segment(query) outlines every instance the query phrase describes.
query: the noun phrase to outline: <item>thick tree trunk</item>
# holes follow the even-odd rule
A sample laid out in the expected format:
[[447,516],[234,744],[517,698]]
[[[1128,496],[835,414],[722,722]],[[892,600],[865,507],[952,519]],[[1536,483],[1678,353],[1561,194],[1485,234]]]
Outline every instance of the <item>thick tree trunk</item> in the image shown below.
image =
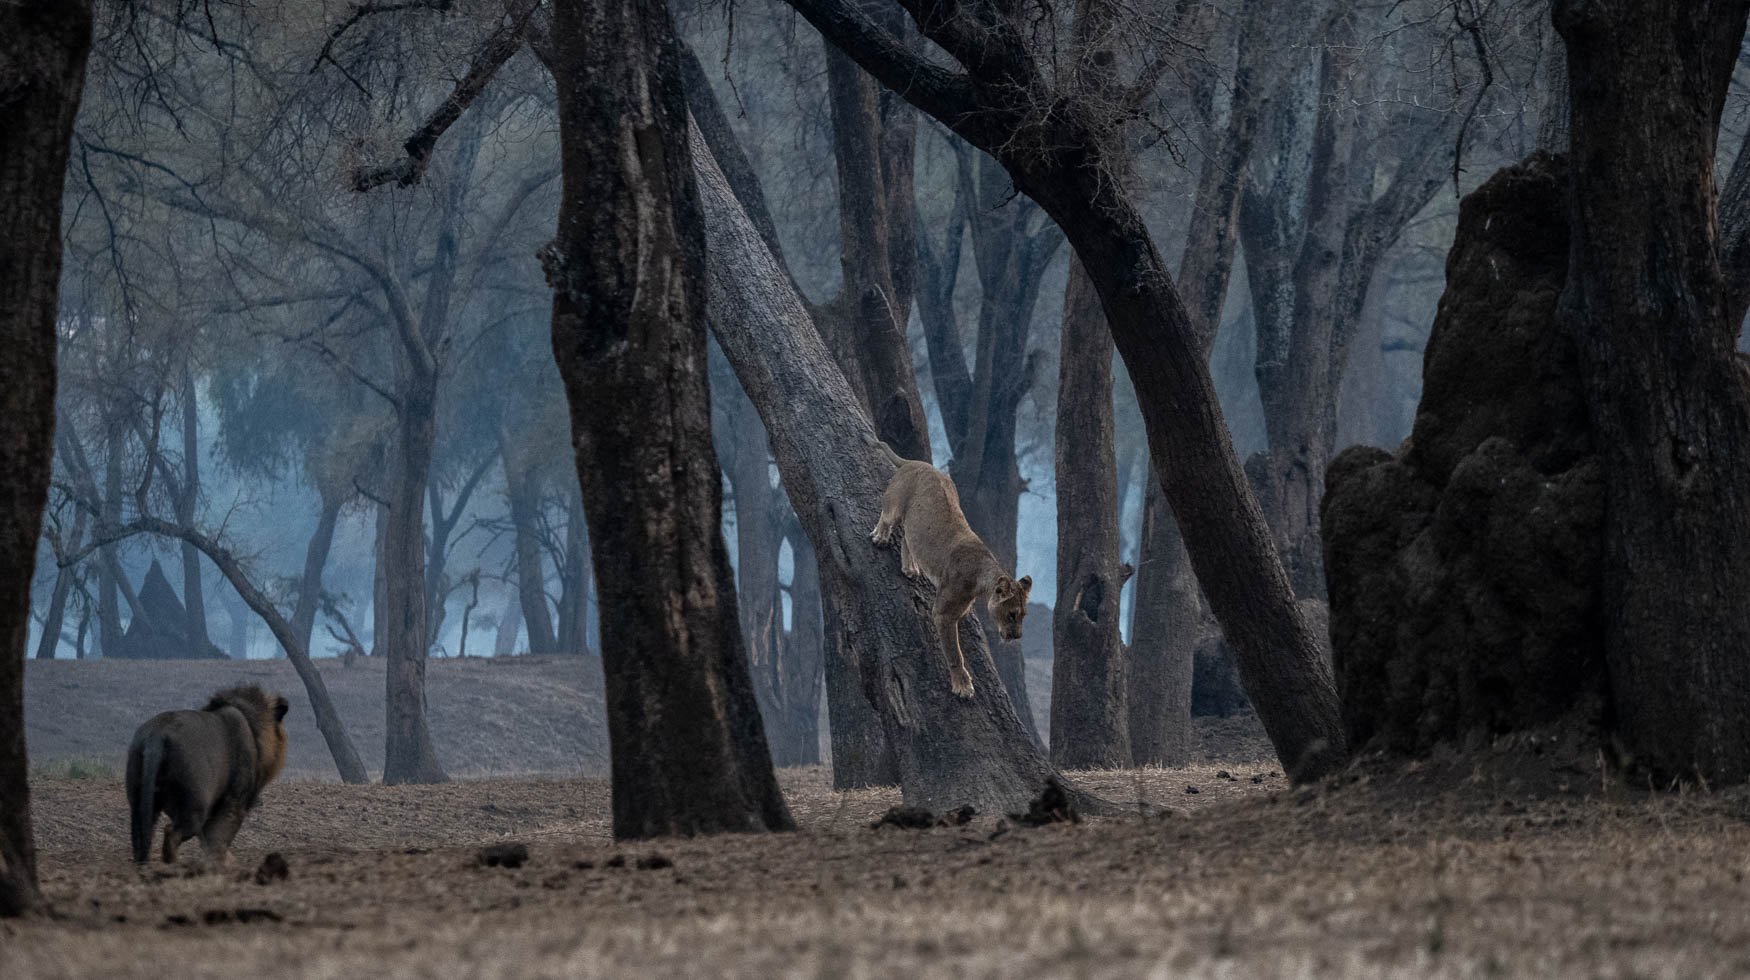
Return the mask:
[[[1157,478],[1147,481],[1139,539],[1129,663],[1129,722],[1133,761],[1138,765],[1183,766],[1189,761],[1193,738],[1191,711],[1195,649],[1203,616],[1201,593],[1176,522]],[[1205,364],[1218,334],[1237,249],[1244,173],[1252,152],[1255,123],[1264,91],[1261,29],[1269,4],[1251,3],[1238,40],[1239,56],[1227,126],[1218,150],[1204,165],[1177,277]]]
[[435,427],[436,379],[402,357],[398,432],[395,442],[394,473],[382,554],[386,635],[376,638],[377,647],[386,657],[384,783],[390,784],[443,782],[447,778],[435,755],[426,720],[425,681],[428,632],[424,567],[424,506],[431,466]]
[[1747,22],[1745,0],[1675,4],[1646,0],[1605,5],[1558,0],[1554,21],[1566,42],[1571,96],[1571,251],[1560,315],[1576,341],[1589,410],[1604,460],[1607,492],[1604,571],[1605,647],[1618,733],[1634,761],[1663,779],[1699,777],[1718,786],[1741,782],[1750,774],[1750,655],[1750,529],[1750,389],[1734,346],[1740,325],[1730,320],[1719,246],[1713,166],[1718,123]]
[[721,346],[764,421],[784,484],[816,552],[823,593],[834,596],[826,626],[828,643],[850,648],[846,656],[859,665],[864,694],[877,706],[897,762],[905,803],[938,810],[969,803],[988,813],[1022,809],[1053,770],[1023,728],[999,682],[974,617],[961,620],[960,641],[978,693],[970,701],[953,696],[924,594],[899,572],[897,553],[876,548],[869,539],[893,467],[873,444],[874,432],[789,284],[748,222],[702,142],[695,137],[694,151],[709,243],[711,322]]
[[30,587],[52,459],[56,376],[56,321],[61,260],[61,204],[69,141],[80,98],[92,26],[90,3],[71,0],[35,0],[0,8],[0,178],[0,268],[0,372],[0,614],[0,918],[23,915],[40,909],[30,808],[23,700],[23,671],[30,619]]
[[521,454],[513,449],[509,433],[500,431],[500,445],[506,480],[506,490],[513,530],[518,593],[523,621],[527,627],[528,653],[547,654],[555,652],[557,640],[546,599],[544,566],[538,526],[540,505],[539,486],[521,458]]
[[678,46],[666,6],[657,0],[564,0],[553,6],[553,44],[547,60],[557,84],[564,186],[556,237],[541,256],[553,292],[553,348],[569,401],[579,478],[597,575],[611,751],[613,829],[617,838],[794,828],[777,785],[747,668],[731,570],[720,524],[722,480],[711,438],[705,338],[704,229],[692,173]]
[[[862,692],[859,665],[850,657],[854,650],[848,644],[826,643],[824,681],[828,704],[834,788],[840,790],[897,784],[899,775],[879,717]],[[770,254],[782,264],[782,254],[760,185],[700,69],[691,56],[682,59],[687,73],[688,100],[702,135],[723,168],[724,177],[753,222]],[[830,595],[820,592],[824,627],[831,636],[839,620]],[[809,312],[817,332],[829,342],[834,328],[826,310],[814,309]],[[800,299],[800,290],[794,288],[794,278],[786,264],[782,270]],[[910,197],[893,203],[911,207]],[[848,375],[853,373],[842,362],[839,369]],[[898,188],[903,180],[896,176],[891,185]]]
[[1058,547],[1051,713],[1051,758],[1062,768],[1117,768],[1131,765],[1127,696],[1127,667],[1119,614],[1121,591],[1131,569],[1120,566],[1112,376],[1113,343],[1097,298],[1079,263],[1072,261],[1064,302],[1058,407],[1055,442]]

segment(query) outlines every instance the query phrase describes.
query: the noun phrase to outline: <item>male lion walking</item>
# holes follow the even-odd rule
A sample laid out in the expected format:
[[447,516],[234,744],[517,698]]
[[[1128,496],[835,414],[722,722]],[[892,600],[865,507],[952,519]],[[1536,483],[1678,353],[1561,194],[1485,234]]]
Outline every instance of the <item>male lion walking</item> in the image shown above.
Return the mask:
[[160,713],[138,727],[128,750],[125,781],[130,813],[131,841],[134,861],[144,863],[148,858],[154,826],[161,811],[170,817],[163,837],[162,858],[166,864],[174,862],[178,845],[199,835],[206,856],[221,865],[229,860],[228,850],[247,811],[257,806],[260,791],[278,774],[285,760],[287,736],[281,723],[289,708],[286,699],[249,684],[216,692],[203,710],[179,710]]

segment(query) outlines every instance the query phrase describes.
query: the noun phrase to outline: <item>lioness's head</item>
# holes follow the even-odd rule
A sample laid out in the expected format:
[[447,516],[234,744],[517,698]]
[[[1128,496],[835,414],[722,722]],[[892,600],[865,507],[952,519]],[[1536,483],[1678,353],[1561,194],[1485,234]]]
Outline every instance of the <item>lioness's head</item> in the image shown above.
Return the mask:
[[1002,639],[1011,641],[1020,639],[1032,583],[1031,577],[1027,576],[1017,580],[1002,578],[994,588],[988,603],[990,614]]

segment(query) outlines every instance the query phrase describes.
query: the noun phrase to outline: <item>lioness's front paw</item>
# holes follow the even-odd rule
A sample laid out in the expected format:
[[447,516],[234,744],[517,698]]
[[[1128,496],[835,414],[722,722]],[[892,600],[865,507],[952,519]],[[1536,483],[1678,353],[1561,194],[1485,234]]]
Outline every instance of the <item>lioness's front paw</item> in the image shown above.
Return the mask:
[[950,679],[952,692],[962,698],[972,698],[975,692],[970,673],[963,668],[951,671]]

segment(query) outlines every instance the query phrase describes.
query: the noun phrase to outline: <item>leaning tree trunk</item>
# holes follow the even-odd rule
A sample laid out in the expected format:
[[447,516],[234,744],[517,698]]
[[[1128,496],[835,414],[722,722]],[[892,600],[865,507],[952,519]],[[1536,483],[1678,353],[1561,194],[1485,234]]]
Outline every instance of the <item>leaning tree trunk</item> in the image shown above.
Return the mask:
[[[1129,719],[1133,761],[1138,765],[1183,766],[1189,761],[1193,739],[1191,712],[1195,649],[1203,610],[1200,592],[1183,539],[1157,478],[1149,481],[1144,498],[1131,629]],[[1238,39],[1239,56],[1227,126],[1217,153],[1204,164],[1196,191],[1196,201],[1178,271],[1178,281],[1204,363],[1213,349],[1230,282],[1237,247],[1242,181],[1252,152],[1255,122],[1263,96],[1262,31],[1270,4],[1251,2]]]
[[570,405],[578,472],[598,582],[611,752],[613,830],[617,837],[793,829],[794,823],[779,791],[750,681],[736,608],[733,578],[721,529],[721,476],[712,442],[706,353],[704,227],[693,179],[678,48],[666,5],[658,0],[565,0],[553,6],[553,44],[547,59],[558,89],[563,193],[556,237],[541,253],[553,294],[553,349]]
[[91,33],[91,4],[72,0],[35,0],[0,6],[0,160],[0,226],[8,229],[0,244],[0,350],[0,494],[0,680],[0,917],[24,915],[40,908],[30,807],[23,702],[24,657],[30,621],[30,586],[42,514],[47,498],[53,445],[57,300],[61,261],[61,206],[68,148],[80,97]]
[[877,549],[869,539],[893,465],[873,444],[874,432],[790,285],[740,208],[700,137],[694,136],[694,154],[707,229],[712,329],[765,424],[784,484],[816,552],[823,593],[834,596],[827,625],[827,642],[852,648],[848,656],[860,665],[864,693],[877,708],[896,759],[905,803],[937,810],[969,803],[987,813],[1022,809],[1053,770],[1019,721],[997,677],[975,617],[960,621],[960,641],[978,693],[970,701],[953,696],[927,602],[918,585],[900,574],[896,551]]
[[282,614],[272,599],[251,581],[236,556],[213,539],[189,527],[143,515],[127,526],[100,528],[94,547],[143,533],[178,539],[195,547],[208,558],[233,587],[241,601],[268,626],[305,686],[318,728],[331,752],[342,780],[351,784],[368,783],[368,776],[349,735],[334,708],[324,681],[310,659],[307,646],[299,635],[297,624]]
[[435,436],[436,378],[404,355],[399,369],[407,374],[401,386],[395,468],[382,554],[386,635],[375,638],[378,649],[386,655],[385,690],[385,784],[443,782],[447,778],[436,757],[426,721],[425,678],[428,632],[424,568],[424,507]]
[[[846,658],[853,652],[849,645],[830,643],[825,646],[824,684],[828,703],[834,789],[841,790],[897,784],[899,775],[879,717],[862,692],[859,664]],[[683,68],[689,102],[695,121],[738,200],[743,203],[770,254],[783,264],[781,248],[756,175],[694,56],[684,51]],[[832,632],[839,620],[828,595],[819,594],[825,628]],[[834,325],[819,321],[827,317],[826,311],[817,311],[815,326],[823,338],[830,338]],[[883,171],[883,187],[909,184],[909,178],[886,181],[887,171]],[[794,288],[794,278],[785,264],[783,271]],[[841,372],[852,373],[840,362]],[[890,220],[887,225],[890,235],[894,226]]]
[[1554,21],[1566,42],[1569,72],[1572,244],[1560,316],[1576,341],[1591,421],[1598,433],[1606,478],[1604,585],[1605,650],[1619,736],[1634,760],[1662,778],[1698,776],[1718,786],[1741,782],[1750,774],[1750,608],[1741,598],[1750,593],[1750,388],[1734,346],[1740,324],[1731,322],[1719,247],[1713,165],[1718,124],[1747,21],[1745,0],[1671,4],[1656,0],[1593,4],[1557,0]]
[[1113,344],[1097,299],[1079,262],[1072,261],[1064,303],[1055,443],[1058,547],[1056,600],[1053,617],[1054,649],[1051,712],[1051,759],[1063,768],[1119,768],[1131,765],[1125,656],[1119,615],[1121,591],[1131,569],[1120,566],[1112,376]]

